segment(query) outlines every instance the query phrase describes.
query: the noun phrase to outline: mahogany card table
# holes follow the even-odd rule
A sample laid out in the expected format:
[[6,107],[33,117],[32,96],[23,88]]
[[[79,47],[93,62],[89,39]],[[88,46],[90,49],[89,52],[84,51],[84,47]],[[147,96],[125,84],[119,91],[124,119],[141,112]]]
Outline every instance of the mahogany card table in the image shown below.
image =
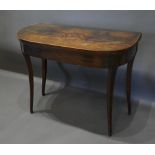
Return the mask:
[[18,32],[17,36],[20,42],[22,53],[26,61],[29,76],[30,92],[30,112],[33,113],[33,105],[34,87],[33,72],[31,60],[31,57],[36,57],[41,59],[42,63],[42,95],[45,95],[45,88],[47,68],[47,60],[49,59],[54,60],[59,63],[67,63],[71,64],[84,66],[88,67],[103,68],[107,69],[107,94],[106,98],[107,106],[108,133],[110,137],[112,134],[112,114],[113,94],[114,84],[117,68],[122,65],[127,64],[126,83],[126,90],[128,113],[130,116],[131,112],[131,77],[133,62],[138,48],[138,44],[142,34],[138,32],[128,32],[124,31],[112,30],[101,28],[89,28],[81,27],[67,26],[48,24],[40,23],[42,24],[38,24],[29,26],[22,29]]

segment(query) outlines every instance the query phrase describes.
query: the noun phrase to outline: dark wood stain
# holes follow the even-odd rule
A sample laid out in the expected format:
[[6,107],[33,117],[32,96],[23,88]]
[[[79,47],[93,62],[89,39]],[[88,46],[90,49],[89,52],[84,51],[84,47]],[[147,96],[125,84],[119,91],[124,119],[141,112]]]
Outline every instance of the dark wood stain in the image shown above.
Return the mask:
[[47,67],[47,59],[51,59],[56,61],[60,64],[61,62],[90,67],[103,68],[108,68],[107,87],[107,109],[108,131],[108,135],[111,136],[112,134],[112,104],[113,94],[115,79],[116,72],[119,66],[122,65],[127,64],[126,85],[126,91],[128,110],[128,114],[131,114],[131,76],[133,63],[137,52],[138,46],[139,41],[142,35],[141,33],[133,32],[126,32],[113,30],[99,29],[84,28],[68,26],[63,26],[47,24],[37,24],[24,28],[18,32],[17,36],[21,44],[22,52],[26,61],[29,75],[30,91],[30,112],[33,113],[33,97],[34,91],[33,72],[32,65],[30,57],[39,57],[42,61],[42,95],[45,95],[45,90]]

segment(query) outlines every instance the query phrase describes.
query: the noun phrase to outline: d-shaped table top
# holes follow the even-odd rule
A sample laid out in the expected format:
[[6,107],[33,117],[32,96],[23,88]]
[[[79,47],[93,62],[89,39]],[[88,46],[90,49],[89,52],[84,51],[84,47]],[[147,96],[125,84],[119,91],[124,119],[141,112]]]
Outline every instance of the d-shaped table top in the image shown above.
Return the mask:
[[66,48],[76,49],[83,50],[99,52],[111,52],[124,51],[124,50],[134,46],[139,40],[141,37],[141,33],[135,32],[129,32],[113,30],[89,28],[80,27],[66,26],[55,25],[51,24],[47,24],[41,23],[42,24],[37,24],[26,27],[19,31],[17,35],[18,39],[21,40],[36,43],[61,47]]

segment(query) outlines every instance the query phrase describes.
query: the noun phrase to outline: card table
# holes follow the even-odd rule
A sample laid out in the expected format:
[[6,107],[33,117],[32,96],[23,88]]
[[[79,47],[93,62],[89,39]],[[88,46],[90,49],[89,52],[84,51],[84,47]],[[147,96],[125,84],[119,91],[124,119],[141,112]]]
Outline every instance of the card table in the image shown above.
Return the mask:
[[90,28],[70,26],[57,25],[51,24],[41,23],[39,24],[31,25],[26,27],[22,29],[17,33],[17,37],[20,42],[21,48],[22,53],[26,61],[29,76],[30,92],[30,112],[33,113],[33,105],[34,87],[33,72],[31,60],[31,57],[36,57],[41,59],[42,63],[42,95],[45,95],[45,89],[47,69],[47,60],[54,60],[60,64],[65,63],[83,66],[97,68],[101,68],[107,69],[107,90],[106,94],[107,109],[108,131],[108,135],[111,136],[112,134],[112,111],[113,97],[114,83],[117,69],[120,66],[127,64],[126,83],[126,90],[127,102],[128,114],[131,115],[131,80],[132,68],[135,56],[137,52],[139,42],[141,38],[142,34],[139,32],[132,32],[113,30],[101,28]]

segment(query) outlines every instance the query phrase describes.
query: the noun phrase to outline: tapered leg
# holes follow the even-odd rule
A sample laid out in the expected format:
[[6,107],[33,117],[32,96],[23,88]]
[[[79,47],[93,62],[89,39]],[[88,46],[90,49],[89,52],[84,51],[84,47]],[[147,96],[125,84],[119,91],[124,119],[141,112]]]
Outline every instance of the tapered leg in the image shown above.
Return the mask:
[[47,59],[42,59],[42,95],[45,96],[45,88],[46,82],[47,68]]
[[27,65],[29,77],[30,92],[30,113],[33,113],[33,101],[34,91],[34,87],[33,72],[31,60],[29,55],[27,55],[23,54],[24,57]]
[[132,114],[131,113],[131,84],[132,70],[134,59],[128,63],[127,66],[126,82],[126,91],[127,99],[128,111],[128,115]]
[[112,134],[112,109],[113,95],[114,85],[115,79],[117,68],[111,68],[109,69],[108,70],[107,88],[107,111],[108,127],[108,135],[111,136]]

